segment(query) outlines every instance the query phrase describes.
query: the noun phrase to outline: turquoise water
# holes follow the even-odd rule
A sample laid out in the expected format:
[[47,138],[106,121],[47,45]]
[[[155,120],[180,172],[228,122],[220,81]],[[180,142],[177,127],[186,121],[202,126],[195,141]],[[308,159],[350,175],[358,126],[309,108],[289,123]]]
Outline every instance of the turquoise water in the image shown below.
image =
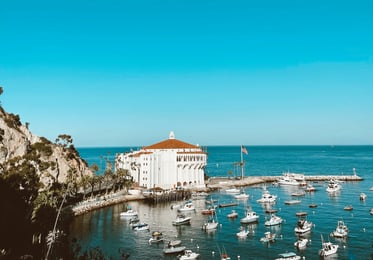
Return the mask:
[[[207,233],[200,229],[206,217],[200,213],[205,206],[204,200],[195,200],[196,212],[192,213],[191,225],[175,227],[171,222],[176,216],[176,211],[170,208],[176,202],[154,205],[149,205],[143,202],[129,202],[109,207],[77,217],[71,225],[71,236],[77,238],[84,247],[100,246],[107,255],[119,259],[118,248],[122,249],[130,255],[130,259],[176,259],[176,256],[165,256],[162,251],[164,244],[148,245],[151,231],[160,230],[167,239],[180,239],[186,247],[201,254],[200,259],[219,259],[219,251],[225,249],[232,259],[274,259],[280,252],[293,251],[307,259],[319,259],[317,253],[321,246],[321,236],[340,245],[336,259],[371,259],[373,236],[373,217],[369,213],[369,209],[373,207],[373,192],[368,190],[373,186],[373,146],[259,146],[253,147],[247,146],[249,154],[244,156],[245,164],[245,175],[279,175],[287,171],[308,174],[352,174],[352,168],[356,168],[357,174],[365,179],[361,182],[347,182],[342,184],[342,190],[334,196],[328,195],[325,182],[312,183],[318,190],[301,198],[302,203],[289,206],[284,204],[285,200],[291,199],[292,189],[271,185],[266,188],[272,193],[278,195],[278,200],[274,207],[285,221],[281,226],[269,228],[264,226],[265,216],[265,208],[255,201],[261,197],[262,186],[246,187],[245,191],[251,196],[248,201],[239,201],[239,206],[218,209],[217,216],[220,226],[215,232]],[[228,176],[227,172],[231,171],[240,176],[240,171],[234,168],[234,162],[240,161],[240,146],[213,146],[208,148],[208,165],[206,171],[209,176]],[[299,251],[292,246],[296,239],[294,230],[297,220],[295,214],[299,211],[307,211],[308,219],[314,223],[313,231],[309,236],[311,243],[305,250]],[[130,148],[82,148],[78,151],[90,164],[95,163],[99,165],[104,156],[113,161],[116,152],[130,151]],[[259,223],[248,226],[250,233],[246,239],[237,239],[236,235],[240,227],[239,219],[244,216],[244,208],[249,205],[260,215]],[[140,219],[150,225],[150,232],[137,232],[132,230],[127,221],[119,217],[119,213],[125,210],[128,205],[139,212]],[[327,236],[335,229],[338,220],[344,220],[350,231],[348,240],[338,240]],[[221,203],[235,201],[232,195],[226,194],[223,190],[209,194]],[[268,229],[276,232],[278,239],[272,244],[263,244],[260,239]],[[240,216],[235,220],[230,220],[226,217],[234,208]],[[369,196],[364,203],[359,200],[359,192],[364,192]],[[348,203],[354,207],[353,211],[342,210]],[[317,208],[308,208],[309,203],[319,204]]]

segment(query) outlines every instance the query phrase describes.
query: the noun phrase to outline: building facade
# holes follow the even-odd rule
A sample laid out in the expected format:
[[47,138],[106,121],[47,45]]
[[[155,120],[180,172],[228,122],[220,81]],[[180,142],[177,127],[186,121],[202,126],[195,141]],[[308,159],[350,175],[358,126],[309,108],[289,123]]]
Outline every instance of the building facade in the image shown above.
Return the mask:
[[207,162],[207,153],[201,149],[198,145],[194,145],[175,139],[174,132],[171,132],[168,139],[143,148],[139,150],[126,153],[116,154],[115,168],[128,170],[134,181],[139,186],[148,189],[158,187],[165,189],[171,189],[179,187],[183,187],[204,186],[204,175]]

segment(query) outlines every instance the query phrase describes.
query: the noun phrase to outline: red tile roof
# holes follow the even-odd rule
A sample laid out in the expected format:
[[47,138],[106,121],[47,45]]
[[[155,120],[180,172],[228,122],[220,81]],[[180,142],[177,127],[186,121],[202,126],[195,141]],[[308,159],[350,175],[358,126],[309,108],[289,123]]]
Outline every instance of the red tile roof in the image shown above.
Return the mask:
[[200,147],[195,145],[190,144],[176,139],[167,139],[165,140],[152,145],[143,148],[146,149],[200,149]]

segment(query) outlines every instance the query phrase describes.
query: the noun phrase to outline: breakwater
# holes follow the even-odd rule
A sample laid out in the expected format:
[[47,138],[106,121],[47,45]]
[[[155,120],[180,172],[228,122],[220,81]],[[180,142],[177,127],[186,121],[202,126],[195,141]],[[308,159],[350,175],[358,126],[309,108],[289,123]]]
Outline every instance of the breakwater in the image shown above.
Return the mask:
[[[164,192],[145,197],[141,194],[137,195],[130,195],[126,194],[122,191],[98,197],[88,199],[77,204],[71,207],[74,215],[80,215],[93,210],[128,201],[139,200],[145,200],[151,203],[158,203],[190,199],[193,192],[211,192],[215,190],[233,187],[243,187],[268,183],[273,183],[283,176],[248,176],[241,179],[235,179],[224,177],[217,177],[211,178],[205,183],[205,187],[189,187],[183,191],[171,192]],[[328,181],[332,179],[340,181],[361,181],[364,179],[356,175],[305,175],[304,177],[306,181],[313,182]]]

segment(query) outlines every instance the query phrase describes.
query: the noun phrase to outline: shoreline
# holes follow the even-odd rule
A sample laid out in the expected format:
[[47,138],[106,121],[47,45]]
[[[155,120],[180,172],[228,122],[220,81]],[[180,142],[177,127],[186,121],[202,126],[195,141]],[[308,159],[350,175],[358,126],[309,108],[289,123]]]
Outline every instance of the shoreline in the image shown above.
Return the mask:
[[[191,192],[211,192],[215,190],[228,188],[231,187],[244,187],[267,183],[272,183],[277,181],[281,176],[248,176],[241,179],[233,179],[226,177],[212,177],[207,180],[204,187],[189,187],[185,189]],[[107,194],[99,197],[91,198],[69,207],[72,211],[74,216],[78,216],[94,210],[100,209],[109,206],[129,201],[144,200],[147,198],[141,194],[133,195],[125,194],[124,190],[119,192]],[[306,181],[316,182],[319,181],[327,181],[333,179],[339,181],[363,181],[364,179],[356,175],[312,175],[310,176],[304,176]]]

